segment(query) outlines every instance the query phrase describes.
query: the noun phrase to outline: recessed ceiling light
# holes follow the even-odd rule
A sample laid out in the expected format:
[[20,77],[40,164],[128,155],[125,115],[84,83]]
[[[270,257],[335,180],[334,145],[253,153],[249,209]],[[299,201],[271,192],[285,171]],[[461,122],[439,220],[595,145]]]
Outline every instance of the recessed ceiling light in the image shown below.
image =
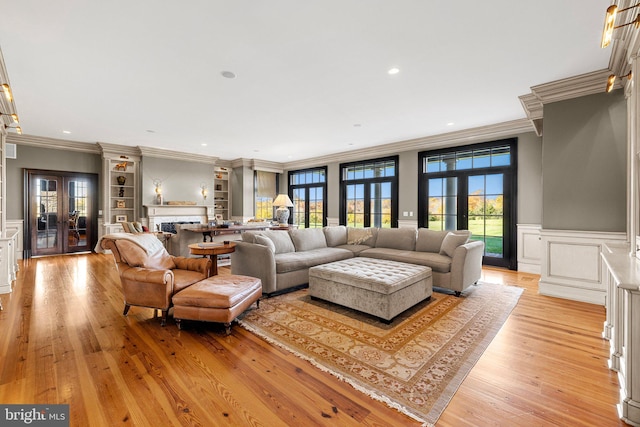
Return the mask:
[[71,134],[71,131],[65,130],[63,130],[62,133],[67,134]]
[[147,131],[146,129],[146,132],[151,133],[155,133],[155,131],[153,130],[148,129]]
[[445,125],[450,126],[452,126],[456,123],[452,122],[449,122]]
[[358,128],[362,126],[361,124],[357,123],[352,126],[357,127],[358,127]]
[[400,71],[400,69],[395,67],[388,69],[388,74],[390,75],[394,75],[399,73]]
[[230,71],[223,71],[222,70],[221,75],[226,78],[232,79],[236,78],[236,74]]
[[205,147],[209,144],[206,143],[201,143],[201,146]]

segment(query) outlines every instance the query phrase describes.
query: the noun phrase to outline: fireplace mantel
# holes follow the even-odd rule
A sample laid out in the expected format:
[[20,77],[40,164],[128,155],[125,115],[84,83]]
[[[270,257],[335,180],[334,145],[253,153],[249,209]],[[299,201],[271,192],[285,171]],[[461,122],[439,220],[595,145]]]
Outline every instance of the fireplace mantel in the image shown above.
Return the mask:
[[186,221],[191,222],[196,221],[205,224],[215,219],[214,210],[214,206],[202,205],[145,205],[150,230],[156,230],[160,224],[168,222],[181,222]]

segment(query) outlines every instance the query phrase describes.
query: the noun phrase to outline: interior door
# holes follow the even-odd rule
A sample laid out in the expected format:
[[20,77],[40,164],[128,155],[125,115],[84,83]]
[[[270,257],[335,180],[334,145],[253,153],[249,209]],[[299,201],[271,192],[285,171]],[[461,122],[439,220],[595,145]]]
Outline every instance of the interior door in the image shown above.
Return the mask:
[[95,244],[96,232],[95,206],[97,177],[92,174],[81,174],[70,172],[44,171],[27,171],[26,181],[28,189],[27,202],[28,232],[30,236],[27,252],[30,256],[50,255],[86,251],[90,251]]

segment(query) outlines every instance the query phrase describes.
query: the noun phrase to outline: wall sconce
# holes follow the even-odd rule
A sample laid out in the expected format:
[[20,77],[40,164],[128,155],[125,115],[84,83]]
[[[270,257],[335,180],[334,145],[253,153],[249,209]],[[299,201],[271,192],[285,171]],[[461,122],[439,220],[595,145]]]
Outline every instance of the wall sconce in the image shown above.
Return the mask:
[[20,126],[12,127],[5,124],[5,126],[4,124],[5,129],[15,129],[18,134],[22,135],[22,130]]
[[[607,93],[612,91],[616,78],[617,78],[615,74],[611,74],[608,78],[606,87],[606,91]],[[625,77],[629,80],[631,80],[633,76],[631,71],[629,71],[626,75],[622,76],[619,76],[619,78],[625,78]]]
[[287,194],[278,194],[273,202],[273,206],[277,207],[276,214],[276,218],[280,226],[288,226],[288,221],[290,213],[288,208],[294,206],[291,200]]
[[7,100],[7,101],[11,102],[13,100],[13,96],[9,85],[5,83],[6,84],[2,84],[2,88],[4,93]]
[[153,179],[153,183],[155,187],[156,199],[156,204],[161,205],[163,204],[162,187],[161,189],[162,181],[158,179]]
[[601,43],[601,48],[605,48],[610,44],[614,30],[620,28],[633,24],[637,29],[640,25],[640,14],[638,14],[635,20],[631,22],[621,25],[615,26],[615,21],[617,14],[638,7],[640,3],[638,3],[632,6],[618,10],[618,5],[612,5],[607,8],[606,13],[603,32]]
[[208,190],[206,183],[201,183],[200,186],[201,192],[200,192],[203,198],[203,202],[207,202],[206,201]]

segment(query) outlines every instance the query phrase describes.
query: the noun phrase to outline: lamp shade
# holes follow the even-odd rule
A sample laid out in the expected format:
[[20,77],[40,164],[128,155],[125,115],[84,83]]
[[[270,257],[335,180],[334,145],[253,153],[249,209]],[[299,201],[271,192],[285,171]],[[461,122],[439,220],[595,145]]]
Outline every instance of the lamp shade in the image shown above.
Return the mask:
[[275,198],[273,202],[273,206],[278,207],[292,207],[294,206],[291,200],[288,195],[284,194],[278,194],[276,198]]

